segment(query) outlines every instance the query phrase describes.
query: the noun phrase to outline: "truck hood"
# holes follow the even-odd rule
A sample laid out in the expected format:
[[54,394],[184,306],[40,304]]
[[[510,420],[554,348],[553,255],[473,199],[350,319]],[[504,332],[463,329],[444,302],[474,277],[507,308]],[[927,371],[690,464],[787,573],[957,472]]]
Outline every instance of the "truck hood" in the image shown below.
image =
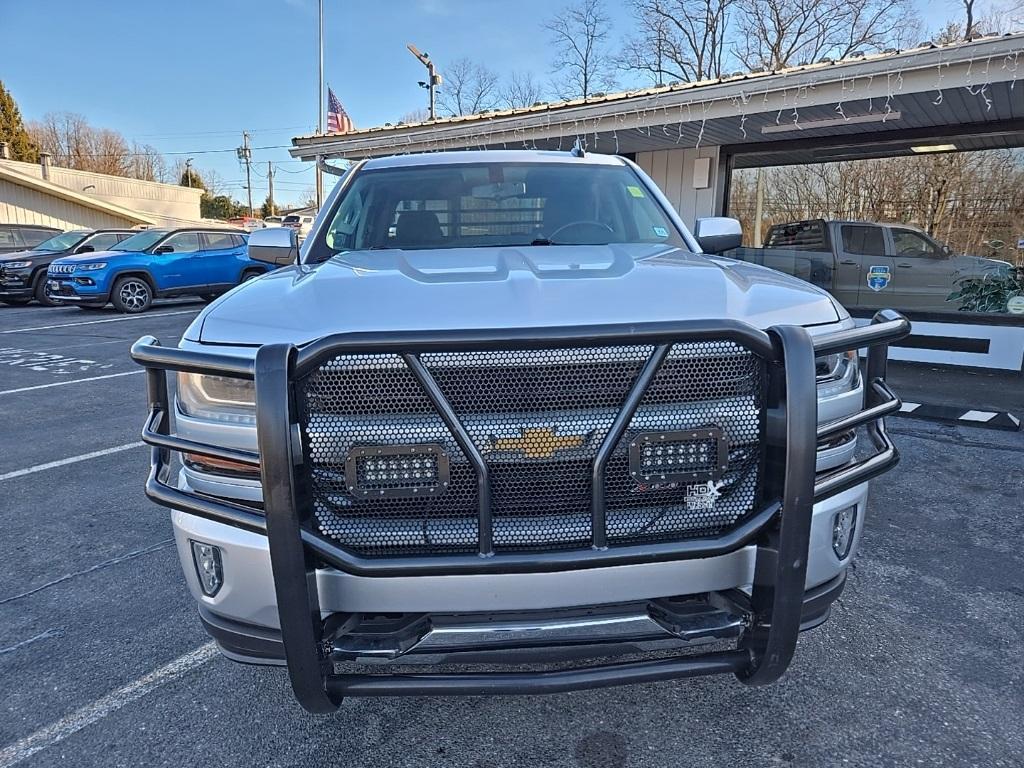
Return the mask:
[[662,245],[588,245],[419,250],[381,250],[345,253],[319,265],[297,265],[281,269],[237,287],[209,306],[184,334],[187,340],[230,345],[257,345],[282,342],[301,345],[328,334],[342,332],[547,327],[650,322],[674,320],[732,318],[762,328],[777,324],[814,325],[832,323],[846,316],[827,293],[807,283],[769,269],[728,259],[694,254]]

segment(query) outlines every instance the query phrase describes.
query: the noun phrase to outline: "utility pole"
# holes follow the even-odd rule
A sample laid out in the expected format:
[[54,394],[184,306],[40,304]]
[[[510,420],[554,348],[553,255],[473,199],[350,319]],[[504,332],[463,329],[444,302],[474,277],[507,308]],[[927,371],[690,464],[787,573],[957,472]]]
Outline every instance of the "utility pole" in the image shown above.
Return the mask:
[[274,170],[272,163],[268,160],[267,167],[267,174],[269,191],[268,196],[271,216],[276,215],[276,211],[274,201],[274,188],[273,186]]
[[251,182],[251,164],[252,152],[250,144],[250,136],[247,131],[243,131],[243,143],[241,147],[237,148],[236,152],[239,160],[245,163],[246,169],[246,187],[248,195],[248,204],[249,216],[253,217],[252,189]]
[[763,209],[764,187],[763,168],[758,168],[756,174],[756,195],[753,238],[753,248],[759,248],[762,246],[762,225]]
[[185,162],[185,172],[187,183],[187,187],[190,188],[192,187],[192,183],[191,167],[193,160],[192,158],[187,158]]
[[437,73],[434,65],[428,54],[421,52],[411,43],[406,45],[410,52],[427,68],[428,77],[426,81],[419,81],[418,85],[429,91],[429,115],[431,120],[436,119],[435,106],[435,89],[443,83],[442,77]]
[[[317,135],[322,135],[324,131],[324,13],[324,5],[323,0],[319,0],[319,66],[317,100]],[[323,193],[323,177],[318,160],[315,170],[316,203],[318,212],[322,205]]]

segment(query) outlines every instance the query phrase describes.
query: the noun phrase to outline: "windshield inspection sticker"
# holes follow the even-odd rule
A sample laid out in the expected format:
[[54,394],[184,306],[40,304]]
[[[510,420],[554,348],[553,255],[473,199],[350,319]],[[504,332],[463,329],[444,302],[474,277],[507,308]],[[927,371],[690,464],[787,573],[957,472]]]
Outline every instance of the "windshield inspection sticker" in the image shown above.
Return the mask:
[[867,285],[874,291],[878,292],[884,289],[889,283],[891,279],[891,271],[889,266],[870,266],[867,273]]
[[628,185],[627,189],[630,195],[636,198],[644,198],[645,196],[644,192],[640,187],[633,185]]
[[666,228],[658,226],[654,226],[653,231],[656,236],[664,238],[668,236],[668,231]]

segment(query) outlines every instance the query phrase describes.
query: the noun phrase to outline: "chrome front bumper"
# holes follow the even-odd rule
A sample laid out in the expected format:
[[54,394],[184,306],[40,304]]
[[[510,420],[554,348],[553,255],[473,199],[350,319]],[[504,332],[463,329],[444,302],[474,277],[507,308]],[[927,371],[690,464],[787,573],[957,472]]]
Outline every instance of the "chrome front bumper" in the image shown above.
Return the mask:
[[[749,589],[754,577],[756,546],[752,544],[725,554],[713,557],[545,573],[426,575],[384,577],[355,575],[333,568],[319,568],[316,572],[322,613],[345,612],[390,613],[417,612],[440,613],[487,613],[505,611],[558,610],[599,603],[624,603],[648,599],[733,589]],[[175,510],[171,514],[178,552],[190,592],[202,607],[224,618],[269,628],[278,628],[279,622],[267,536]],[[809,590],[840,576],[857,553],[866,512],[868,487],[865,483],[814,505],[805,586]],[[213,598],[202,594],[190,548],[191,539],[217,545],[223,552],[224,584]],[[840,561],[831,547],[833,519],[838,510],[856,506],[858,523],[849,555]]]

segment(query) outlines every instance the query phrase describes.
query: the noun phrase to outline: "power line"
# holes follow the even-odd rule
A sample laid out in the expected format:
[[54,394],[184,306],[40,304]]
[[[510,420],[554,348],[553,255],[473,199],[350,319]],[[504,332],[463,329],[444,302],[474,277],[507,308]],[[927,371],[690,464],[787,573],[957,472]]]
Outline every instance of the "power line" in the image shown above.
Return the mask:
[[[223,149],[180,151],[127,152],[107,153],[82,153],[78,152],[54,153],[56,155],[64,156],[70,160],[81,158],[138,157],[151,157],[155,155],[166,156],[180,156],[227,153],[237,153],[237,148]],[[285,145],[272,145],[253,147],[248,147],[252,151],[261,151],[277,149],[289,149],[293,145],[287,144]]]

